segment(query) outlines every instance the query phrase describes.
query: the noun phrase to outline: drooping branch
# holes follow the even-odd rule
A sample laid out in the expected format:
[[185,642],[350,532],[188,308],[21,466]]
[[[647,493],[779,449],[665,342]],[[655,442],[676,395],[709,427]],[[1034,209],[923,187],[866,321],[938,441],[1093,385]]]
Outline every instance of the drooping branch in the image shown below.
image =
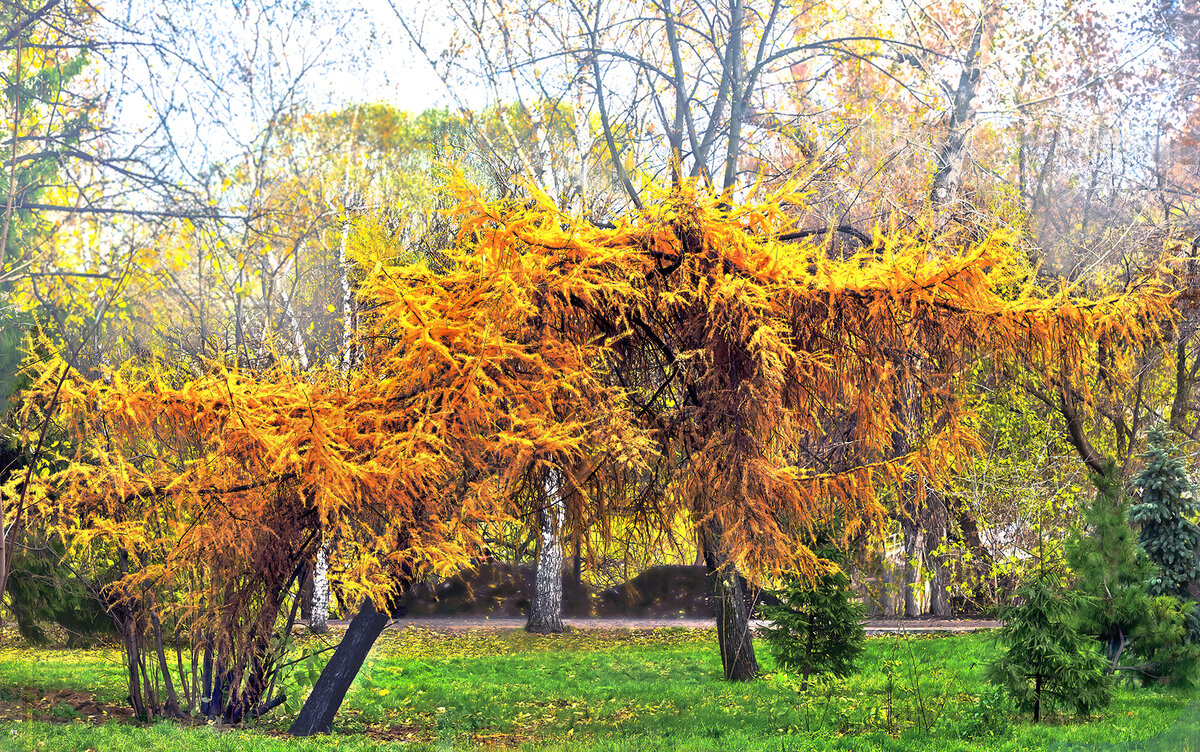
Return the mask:
[[808,229],[783,233],[776,236],[778,240],[786,242],[795,241],[814,236],[827,235],[832,231],[852,237],[857,240],[865,247],[872,247],[875,242],[871,237],[850,225],[839,225],[834,226]]

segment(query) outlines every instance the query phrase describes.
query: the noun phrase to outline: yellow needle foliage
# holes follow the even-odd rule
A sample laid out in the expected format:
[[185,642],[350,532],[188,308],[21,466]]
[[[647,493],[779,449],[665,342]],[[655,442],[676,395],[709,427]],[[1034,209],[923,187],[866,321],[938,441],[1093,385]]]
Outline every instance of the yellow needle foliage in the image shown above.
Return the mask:
[[[1084,388],[1095,371],[1098,340],[1120,353],[1156,338],[1170,319],[1171,293],[1155,280],[1096,301],[1023,283],[1012,238],[1000,232],[975,243],[888,236],[848,257],[834,257],[820,238],[793,244],[775,239],[791,227],[785,208],[798,197],[778,193],[760,204],[731,207],[685,186],[607,229],[561,213],[543,195],[526,205],[487,201],[458,183],[459,246],[437,270],[391,263],[396,248],[358,247],[361,363],[348,377],[331,369],[248,374],[218,368],[197,379],[176,384],[167,373],[126,369],[89,383],[53,364],[42,367],[24,409],[47,410],[57,389],[58,422],[68,439],[61,469],[41,481],[41,506],[77,548],[100,540],[135,559],[125,588],[187,576],[197,617],[234,600],[222,571],[245,577],[307,559],[322,535],[342,569],[336,584],[348,595],[385,599],[398,581],[464,566],[482,547],[483,528],[520,515],[512,500],[549,463],[567,472],[571,525],[603,527],[611,516],[636,513],[645,524],[665,527],[681,516],[719,534],[723,560],[754,576],[791,565],[813,573],[821,564],[803,544],[811,525],[838,519],[847,536],[882,523],[881,489],[916,477],[936,480],[956,467],[976,443],[964,420],[962,375],[978,359],[1019,360]],[[636,497],[615,490],[640,484],[656,490]]]
[[[997,363],[1019,361],[1085,391],[1096,370],[1097,341],[1124,356],[1158,338],[1171,318],[1169,289],[1154,278],[1096,301],[1038,287],[1010,233],[996,233],[978,241],[893,234],[847,257],[835,257],[821,239],[792,244],[775,239],[792,228],[784,208],[804,199],[778,193],[755,205],[732,207],[686,186],[607,230],[561,214],[543,195],[528,207],[485,201],[460,185],[458,214],[471,268],[492,279],[514,278],[534,299],[528,310],[572,341],[606,344],[605,379],[624,388],[636,416],[675,468],[652,516],[660,525],[684,512],[701,528],[713,522],[724,562],[736,564],[750,577],[789,566],[813,573],[821,565],[803,543],[813,524],[832,524],[847,537],[883,521],[879,490],[921,477],[936,481],[958,466],[977,441],[964,422],[961,379],[982,357]],[[1129,362],[1109,364],[1114,374]]]

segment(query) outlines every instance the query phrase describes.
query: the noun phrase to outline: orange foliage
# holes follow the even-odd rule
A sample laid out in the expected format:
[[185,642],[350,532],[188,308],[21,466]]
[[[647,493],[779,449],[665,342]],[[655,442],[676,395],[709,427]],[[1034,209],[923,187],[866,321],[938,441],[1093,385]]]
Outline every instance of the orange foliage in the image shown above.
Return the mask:
[[[518,514],[511,499],[548,464],[564,469],[571,482],[569,524],[604,528],[608,517],[636,512],[646,524],[665,526],[679,515],[721,531],[722,558],[753,577],[791,565],[813,573],[821,564],[803,543],[813,525],[840,519],[848,536],[884,521],[880,491],[909,477],[937,479],[954,470],[976,443],[964,420],[963,373],[981,358],[1028,363],[1084,387],[1096,370],[1097,340],[1137,347],[1155,338],[1170,315],[1170,294],[1156,281],[1095,301],[1041,290],[1023,270],[1010,236],[999,232],[980,241],[886,237],[846,258],[830,258],[820,237],[796,243],[780,241],[797,195],[777,194],[758,204],[732,207],[685,187],[607,230],[563,214],[543,195],[530,206],[486,202],[459,183],[460,246],[443,271],[391,264],[392,248],[358,248],[364,362],[348,379],[332,371],[240,373],[220,369],[178,385],[163,373],[117,373],[94,383],[67,381],[61,395],[61,423],[72,439],[63,469],[43,481],[42,504],[77,548],[99,540],[141,557],[125,588],[191,573],[204,585],[187,604],[198,612],[229,599],[221,569],[243,571],[273,546],[287,546],[296,562],[311,554],[318,529],[344,570],[336,583],[345,593],[384,600],[397,582],[462,566],[482,548],[482,529]],[[45,367],[25,409],[46,404],[62,364]],[[655,487],[633,501],[619,490],[639,483]]]
[[[819,563],[803,543],[812,524],[842,520],[846,536],[881,523],[880,485],[897,484],[907,475],[938,479],[954,469],[976,442],[964,423],[961,376],[980,358],[1023,361],[1084,388],[1095,370],[1094,345],[1098,339],[1137,347],[1158,336],[1158,322],[1168,320],[1170,296],[1157,281],[1095,301],[1075,299],[1067,289],[1048,294],[1034,285],[1010,236],[1000,232],[976,244],[953,238],[884,237],[848,258],[829,258],[822,242],[791,244],[774,239],[790,228],[784,208],[803,199],[778,193],[760,204],[731,208],[686,188],[612,229],[599,229],[561,215],[545,200],[528,209],[483,203],[468,190],[460,191],[459,219],[478,247],[475,257],[490,275],[520,273],[541,290],[537,315],[555,320],[574,342],[604,339],[613,352],[612,367],[640,412],[656,416],[646,426],[681,469],[663,493],[660,518],[687,512],[698,525],[713,520],[721,532],[724,559],[752,577],[790,565],[814,572]],[[925,418],[912,450],[896,456],[897,437],[912,429],[905,418],[915,410]],[[916,395],[902,393],[906,383],[919,384]]]

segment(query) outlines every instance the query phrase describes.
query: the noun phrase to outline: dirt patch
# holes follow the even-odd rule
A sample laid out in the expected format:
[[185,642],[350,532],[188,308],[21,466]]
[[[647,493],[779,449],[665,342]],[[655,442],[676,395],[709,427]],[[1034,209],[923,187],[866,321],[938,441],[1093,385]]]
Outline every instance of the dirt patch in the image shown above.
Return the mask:
[[533,742],[538,738],[528,734],[508,733],[498,733],[476,733],[472,735],[472,744],[487,749],[515,749]]
[[2,690],[4,700],[0,698],[0,721],[26,721],[102,723],[111,719],[129,721],[134,717],[131,708],[96,701],[90,693],[73,690],[57,690],[48,692],[36,687],[12,687]]

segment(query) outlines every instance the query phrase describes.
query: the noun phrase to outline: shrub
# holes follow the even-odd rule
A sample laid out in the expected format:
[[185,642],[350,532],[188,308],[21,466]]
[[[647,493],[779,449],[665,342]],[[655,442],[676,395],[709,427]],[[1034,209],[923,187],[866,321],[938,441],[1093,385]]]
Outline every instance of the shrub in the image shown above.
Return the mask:
[[66,632],[68,646],[75,647],[114,633],[113,625],[97,592],[104,584],[104,580],[90,583],[77,576],[72,568],[62,564],[66,550],[60,542],[49,541],[40,546],[30,546],[13,554],[12,571],[6,590],[7,603],[22,637],[33,644],[45,644],[51,640],[44,626],[52,623]]
[[1135,633],[1144,630],[1150,610],[1150,596],[1145,583],[1152,573],[1152,566],[1140,550],[1134,533],[1127,520],[1128,501],[1116,472],[1115,463],[1109,461],[1104,475],[1094,474],[1090,478],[1097,490],[1094,500],[1082,511],[1084,526],[1074,533],[1066,548],[1066,556],[1074,576],[1074,588],[1089,597],[1082,601],[1079,617],[1082,630],[1098,638],[1104,645],[1111,672],[1127,649],[1135,647]]
[[848,578],[841,570],[835,570],[812,580],[796,576],[786,577],[783,587],[774,593],[781,603],[777,606],[762,605],[760,610],[769,622],[762,634],[777,662],[785,668],[802,672],[800,691],[806,691],[810,676],[822,674],[844,677],[853,672],[855,661],[864,650],[865,634],[862,624],[865,608],[854,601]]
[[1016,594],[1021,603],[1003,610],[1001,617],[1005,622],[998,634],[998,639],[1005,647],[1004,653],[988,667],[988,680],[1003,689],[1022,712],[1031,711],[1035,722],[1041,721],[1043,710],[1068,709],[1080,716],[1086,716],[1111,702],[1111,682],[1105,671],[1106,665],[1097,648],[1096,642],[1080,630],[1076,615],[1089,605],[1087,596],[1062,587],[1057,576],[1042,572],[1022,585]]
[[1010,736],[1012,729],[1012,701],[1002,688],[993,686],[985,689],[977,698],[974,704],[967,709],[956,729],[961,738],[968,739]]
[[1104,475],[1092,475],[1097,491],[1094,501],[1082,512],[1086,527],[1077,532],[1067,547],[1067,556],[1075,576],[1075,589],[1089,597],[1083,602],[1079,615],[1082,630],[1098,638],[1104,646],[1108,673],[1140,678],[1143,684],[1159,681],[1174,684],[1186,683],[1195,672],[1200,652],[1188,643],[1186,626],[1191,608],[1176,598],[1162,596],[1156,584],[1158,569],[1142,550],[1127,517],[1128,501],[1115,471],[1115,465],[1110,462]]
[[[1151,432],[1149,447],[1144,457],[1146,465],[1133,482],[1140,493],[1140,501],[1130,509],[1129,520],[1139,526],[1139,541],[1155,567],[1149,581],[1149,589],[1152,595],[1169,595],[1184,601],[1190,598],[1190,587],[1200,581],[1200,563],[1196,554],[1200,546],[1200,528],[1191,519],[1199,512],[1192,485],[1186,475],[1177,451],[1172,447],[1164,430],[1158,428]],[[1200,642],[1200,618],[1194,614],[1188,622],[1191,642]]]

